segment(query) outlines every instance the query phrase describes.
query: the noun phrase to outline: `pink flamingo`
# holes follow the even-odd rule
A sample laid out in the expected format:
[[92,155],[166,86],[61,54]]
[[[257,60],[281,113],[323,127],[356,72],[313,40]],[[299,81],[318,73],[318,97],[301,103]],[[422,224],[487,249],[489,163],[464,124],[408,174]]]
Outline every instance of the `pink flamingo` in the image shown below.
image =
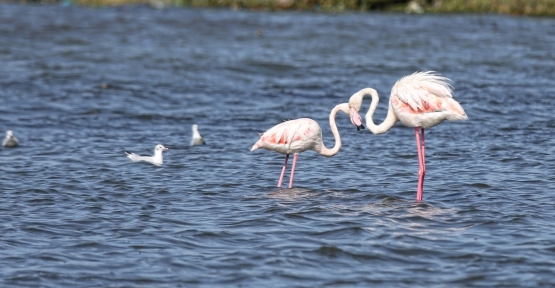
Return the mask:
[[425,161],[424,130],[437,125],[445,120],[455,121],[469,119],[461,105],[453,99],[451,87],[448,83],[449,79],[436,74],[432,71],[427,72],[417,72],[398,80],[392,89],[389,104],[389,109],[385,120],[379,125],[374,125],[373,116],[379,101],[377,90],[370,88],[365,88],[354,94],[349,100],[351,119],[352,123],[358,127],[362,127],[362,120],[359,113],[364,96],[371,95],[372,101],[366,116],[366,126],[374,134],[386,133],[396,122],[401,121],[404,125],[415,128],[415,132],[419,165],[419,175],[417,191],[417,201],[422,201],[425,170]]
[[292,188],[296,163],[298,158],[298,154],[307,150],[313,150],[322,155],[329,157],[336,155],[339,151],[342,145],[340,136],[335,121],[335,116],[339,110],[349,116],[350,110],[348,102],[338,105],[333,108],[329,116],[330,127],[335,140],[335,146],[330,149],[326,148],[322,140],[322,132],[320,127],[316,121],[308,118],[303,118],[287,121],[279,124],[269,129],[260,135],[260,139],[252,146],[251,151],[261,148],[278,152],[286,155],[280,178],[277,187],[281,187],[286,168],[289,155],[293,153],[294,157],[290,179],[289,188]]

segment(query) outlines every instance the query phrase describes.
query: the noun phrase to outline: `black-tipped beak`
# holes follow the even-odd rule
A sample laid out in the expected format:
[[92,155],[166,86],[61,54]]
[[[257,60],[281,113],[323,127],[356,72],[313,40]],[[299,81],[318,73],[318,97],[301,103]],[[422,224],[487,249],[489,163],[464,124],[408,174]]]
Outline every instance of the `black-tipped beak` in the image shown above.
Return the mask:
[[358,126],[357,127],[357,132],[361,130],[364,130],[365,128],[362,124]]

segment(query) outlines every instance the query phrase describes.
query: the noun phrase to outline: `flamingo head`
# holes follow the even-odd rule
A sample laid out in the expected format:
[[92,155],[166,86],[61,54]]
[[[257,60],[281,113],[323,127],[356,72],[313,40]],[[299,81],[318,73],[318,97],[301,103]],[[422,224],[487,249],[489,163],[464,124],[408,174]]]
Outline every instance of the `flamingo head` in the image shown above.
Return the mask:
[[362,101],[365,94],[361,94],[360,91],[351,96],[349,100],[350,116],[350,117],[352,124],[356,126],[358,131],[365,129],[365,128],[362,123],[362,119],[359,113],[360,110],[362,105]]
[[362,119],[358,111],[360,110],[360,105],[358,106],[358,110],[356,106],[351,104],[351,102],[349,102],[350,113],[350,117],[352,124],[356,126],[358,131],[365,129],[365,128],[362,124]]
[[351,107],[350,110],[350,118],[352,123],[357,127],[357,131],[359,131],[365,129],[365,128],[362,123],[362,119],[360,115],[356,110],[355,108]]

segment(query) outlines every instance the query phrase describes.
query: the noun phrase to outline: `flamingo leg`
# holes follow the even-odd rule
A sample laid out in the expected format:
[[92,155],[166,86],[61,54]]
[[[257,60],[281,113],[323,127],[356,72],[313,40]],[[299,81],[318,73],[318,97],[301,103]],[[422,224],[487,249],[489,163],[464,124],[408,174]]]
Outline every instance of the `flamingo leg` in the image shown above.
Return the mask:
[[284,174],[286,169],[289,156],[289,154],[286,154],[285,160],[282,170],[281,175],[278,182],[278,186],[276,187],[281,187],[282,185]]
[[421,171],[419,171],[419,180],[420,190],[421,192],[419,198],[417,195],[417,201],[422,201],[423,199],[423,190],[424,180],[426,172],[425,153],[425,141],[424,130],[425,129],[421,128],[421,156]]
[[294,179],[294,174],[296,166],[296,163],[298,158],[298,154],[294,154],[294,158],[292,168],[291,175],[290,179],[289,188],[292,188]]
[[[424,162],[424,152],[423,139],[423,135],[422,133],[422,138],[421,140],[420,133],[420,129],[419,127],[415,127],[415,132],[417,148],[418,155],[419,161],[418,184],[417,191],[417,201],[422,201],[423,193],[423,183],[425,171]],[[423,134],[423,130],[422,128],[422,132]]]
[[[421,128],[421,142],[422,160],[422,166],[423,170],[422,181],[422,187],[424,183],[424,179],[426,171],[425,154],[425,145],[424,128]],[[423,191],[423,186],[422,189]]]

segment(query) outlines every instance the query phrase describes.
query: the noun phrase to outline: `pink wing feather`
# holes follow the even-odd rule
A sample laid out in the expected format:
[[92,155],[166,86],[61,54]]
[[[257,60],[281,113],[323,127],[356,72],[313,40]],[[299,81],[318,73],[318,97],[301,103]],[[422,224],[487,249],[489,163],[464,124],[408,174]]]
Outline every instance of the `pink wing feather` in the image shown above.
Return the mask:
[[429,112],[452,111],[462,115],[466,115],[460,104],[453,99],[451,86],[447,83],[451,79],[437,75],[432,71],[426,72],[417,72],[411,75],[401,78],[393,87],[391,93],[391,98],[394,104],[400,109],[405,110],[402,106],[407,107],[409,113],[424,113]]

